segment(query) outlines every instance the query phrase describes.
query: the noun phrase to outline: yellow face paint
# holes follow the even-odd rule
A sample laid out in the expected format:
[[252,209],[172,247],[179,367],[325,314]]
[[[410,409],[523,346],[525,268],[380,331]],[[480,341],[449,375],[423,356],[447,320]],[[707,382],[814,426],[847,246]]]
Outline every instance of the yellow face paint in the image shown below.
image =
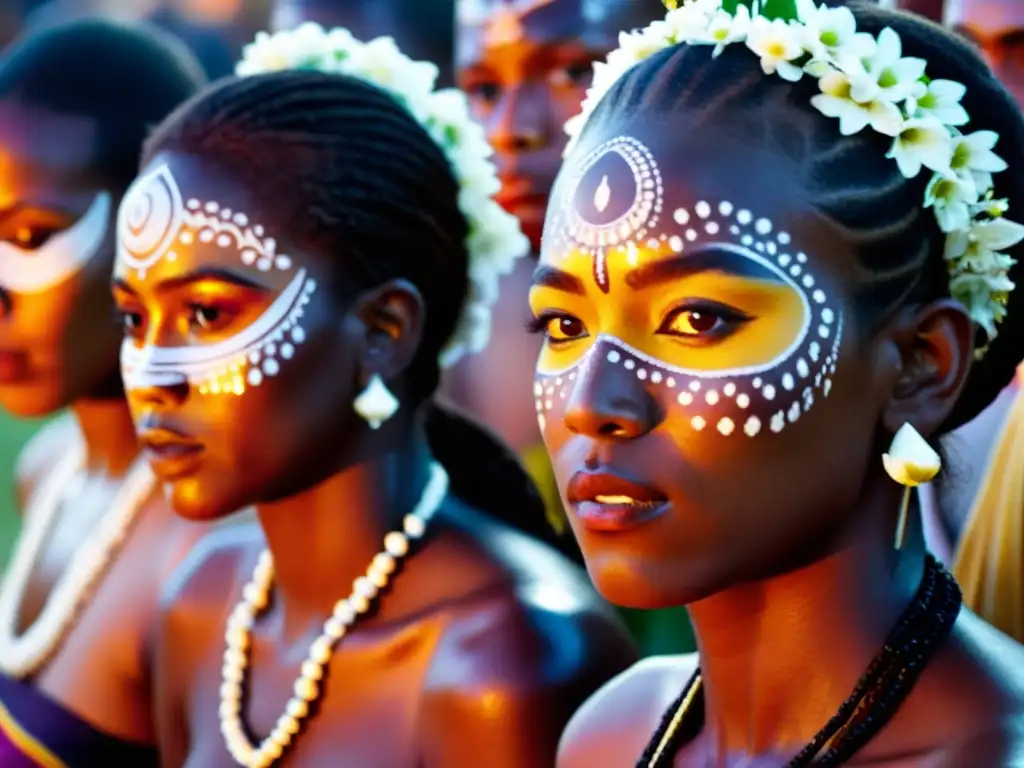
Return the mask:
[[809,270],[808,259],[772,222],[730,202],[704,200],[667,206],[661,174],[650,150],[634,138],[619,137],[602,145],[582,159],[567,176],[560,207],[550,219],[530,301],[537,325],[548,337],[537,364],[537,408],[542,421],[572,394],[572,388],[596,365],[621,365],[648,384],[666,388],[681,407],[701,406],[690,421],[697,431],[713,424],[723,436],[740,432],[753,436],[764,428],[779,432],[813,405],[816,392],[827,396],[841,335],[842,319]]

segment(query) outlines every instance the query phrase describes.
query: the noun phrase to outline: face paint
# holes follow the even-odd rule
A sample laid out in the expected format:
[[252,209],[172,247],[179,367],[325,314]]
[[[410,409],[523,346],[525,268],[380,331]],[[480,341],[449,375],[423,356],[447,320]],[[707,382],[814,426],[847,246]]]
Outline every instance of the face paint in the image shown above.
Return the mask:
[[135,271],[141,281],[161,260],[176,261],[175,247],[203,245],[237,251],[243,264],[261,271],[277,270],[291,275],[287,286],[257,319],[234,335],[210,344],[174,347],[151,345],[139,347],[134,339],[126,338],[121,349],[122,374],[127,390],[155,386],[169,386],[190,383],[202,394],[242,394],[248,386],[258,386],[266,377],[278,374],[282,362],[291,358],[306,336],[300,321],[317,285],[304,269],[294,267],[291,257],[278,253],[275,239],[266,236],[262,225],[251,223],[247,214],[222,207],[217,202],[191,199],[183,203],[179,187],[166,164],[138,179],[121,204],[118,220],[118,258]]
[[50,238],[45,244],[34,250],[23,249],[10,242],[0,242],[0,285],[15,293],[28,294],[42,293],[62,283],[76,273],[99,252],[108,229],[111,200],[109,193],[101,192],[95,198],[87,211],[74,225]]
[[[722,436],[779,432],[813,407],[817,395],[828,396],[842,334],[842,316],[815,278],[806,254],[793,247],[792,238],[769,221],[727,200],[701,200],[689,205],[668,205],[661,173],[649,149],[632,137],[616,137],[585,156],[567,177],[566,192],[547,229],[544,250],[531,301],[535,309],[553,306],[589,330],[548,341],[538,361],[535,397],[542,430],[548,413],[572,398],[573,390],[603,365],[619,366],[693,413],[687,421],[693,430],[716,429]],[[734,314],[734,326],[718,334],[693,332],[694,319],[705,322],[717,315]]]

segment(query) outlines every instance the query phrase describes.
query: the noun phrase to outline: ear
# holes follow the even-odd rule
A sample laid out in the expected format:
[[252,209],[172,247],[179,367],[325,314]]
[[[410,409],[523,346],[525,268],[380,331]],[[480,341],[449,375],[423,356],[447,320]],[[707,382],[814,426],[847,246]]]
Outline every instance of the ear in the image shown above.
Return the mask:
[[926,436],[935,433],[951,413],[968,376],[974,357],[975,326],[962,305],[951,299],[943,299],[909,311],[892,326],[893,337],[900,352],[901,367],[887,407],[883,414],[883,425],[892,435],[906,422]]
[[352,310],[361,323],[364,335],[363,353],[360,361],[363,374],[367,378],[374,373],[386,380],[399,376],[415,359],[423,336],[425,311],[423,299],[416,287],[406,280],[399,279],[390,281],[360,295]]

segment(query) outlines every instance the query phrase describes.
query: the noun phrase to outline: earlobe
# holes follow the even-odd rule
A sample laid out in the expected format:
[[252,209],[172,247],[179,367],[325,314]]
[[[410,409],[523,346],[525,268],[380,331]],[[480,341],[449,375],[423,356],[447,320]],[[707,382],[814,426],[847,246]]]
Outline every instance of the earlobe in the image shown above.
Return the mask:
[[365,335],[362,365],[363,370],[390,379],[402,373],[414,360],[423,336],[424,304],[419,291],[406,280],[393,280],[364,293],[357,300],[355,312],[360,321]]
[[908,317],[904,328],[898,329],[897,334],[902,360],[901,369],[882,420],[888,432],[895,433],[904,423],[910,423],[924,435],[934,434],[948,418],[965,383],[972,364],[975,328],[963,306],[949,298],[923,306]]

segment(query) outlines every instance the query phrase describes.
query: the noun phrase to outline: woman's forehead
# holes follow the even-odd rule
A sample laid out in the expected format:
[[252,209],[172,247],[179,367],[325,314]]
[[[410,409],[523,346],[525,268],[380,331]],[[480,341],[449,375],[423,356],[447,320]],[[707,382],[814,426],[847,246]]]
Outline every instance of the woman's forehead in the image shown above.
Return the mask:
[[725,138],[707,138],[707,131],[690,133],[687,139],[665,140],[664,131],[625,129],[620,132],[610,131],[583,144],[566,162],[555,185],[545,227],[541,261],[553,264],[572,251],[593,255],[600,284],[600,261],[617,251],[641,250],[661,254],[681,254],[688,248],[718,243],[747,248],[761,254],[780,249],[801,251],[814,259],[835,262],[822,265],[826,272],[843,270],[843,244],[837,227],[808,202],[793,166],[767,151]]

